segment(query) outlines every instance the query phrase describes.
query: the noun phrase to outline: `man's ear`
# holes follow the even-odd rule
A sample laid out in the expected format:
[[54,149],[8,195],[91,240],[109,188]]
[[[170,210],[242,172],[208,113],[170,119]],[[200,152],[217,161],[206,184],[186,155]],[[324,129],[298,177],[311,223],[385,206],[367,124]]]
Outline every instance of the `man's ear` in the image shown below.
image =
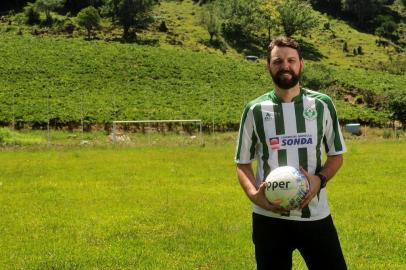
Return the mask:
[[269,72],[270,70],[270,60],[267,60],[267,62],[266,67]]
[[305,66],[303,58],[300,60],[301,68],[300,67],[301,71],[302,73],[303,71]]

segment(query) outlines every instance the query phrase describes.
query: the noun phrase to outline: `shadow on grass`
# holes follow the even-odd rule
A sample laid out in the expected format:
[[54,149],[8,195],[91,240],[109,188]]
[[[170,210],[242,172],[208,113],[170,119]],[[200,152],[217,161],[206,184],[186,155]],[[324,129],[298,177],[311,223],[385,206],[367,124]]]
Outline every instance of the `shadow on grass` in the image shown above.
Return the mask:
[[[329,18],[339,19],[347,22],[350,27],[353,28],[359,32],[364,33],[375,35],[376,30],[381,26],[383,21],[378,20],[379,16],[389,17],[397,24],[401,23],[405,16],[402,16],[400,11],[397,11],[387,5],[383,4],[378,4],[378,10],[375,15],[369,14],[365,14],[367,15],[364,19],[359,19],[355,16],[349,12],[345,12],[341,10],[341,6],[340,1],[334,1],[337,3],[330,3],[333,1],[317,1],[320,3],[312,5],[314,6],[312,7],[320,12],[327,14]],[[391,35],[385,37],[397,44],[399,37],[398,35],[392,33]]]
[[[244,37],[246,38],[232,39],[226,39],[229,46],[233,47],[236,51],[245,55],[253,55],[257,56],[261,58],[266,58],[267,51],[267,47],[269,43],[268,38],[260,37]],[[316,48],[316,46],[303,40],[299,38],[296,39],[299,43],[301,47],[303,56],[306,59],[314,61],[320,61],[326,57]]]
[[254,55],[260,58],[262,58],[266,57],[266,48],[268,44],[268,40],[263,38],[257,37],[238,37],[240,38],[225,37],[225,39],[228,45],[234,49],[239,53],[246,55]]
[[223,40],[219,39],[213,39],[212,41],[204,39],[199,39],[198,42],[203,45],[209,48],[210,48],[214,49],[219,50],[224,54],[225,54],[227,50],[227,46],[226,44]]
[[131,38],[115,37],[114,38],[107,40],[113,42],[117,42],[125,44],[136,44],[141,45],[156,46],[154,47],[159,46],[159,39],[154,39],[142,38],[138,36],[139,37],[133,38]]
[[135,43],[140,45],[157,46],[159,45],[159,39],[151,39],[139,38],[132,43]]
[[299,42],[302,52],[303,58],[309,60],[316,61],[320,61],[326,57],[322,54],[320,52],[314,45],[305,41],[301,39],[297,39],[298,43]]
[[152,46],[158,46],[159,44],[159,39],[153,38],[147,38],[134,34],[136,33],[131,32],[127,37],[120,36],[114,37],[106,41],[118,42],[126,44],[134,44]]

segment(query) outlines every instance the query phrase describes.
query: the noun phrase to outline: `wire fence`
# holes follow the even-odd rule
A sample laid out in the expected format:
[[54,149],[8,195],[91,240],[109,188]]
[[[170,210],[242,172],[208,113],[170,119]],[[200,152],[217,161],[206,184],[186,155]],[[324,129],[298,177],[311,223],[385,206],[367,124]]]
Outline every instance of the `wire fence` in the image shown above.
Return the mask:
[[[114,124],[123,135],[118,143],[132,143],[135,139],[139,142],[152,143],[159,140],[159,136],[167,136],[161,140],[169,140],[169,135],[180,136],[204,143],[202,138],[204,134],[213,134],[224,131],[237,131],[241,110],[251,97],[247,95],[242,95],[232,103],[227,101],[212,89],[208,87],[206,96],[195,100],[196,106],[192,108],[188,106],[180,108],[170,103],[170,96],[167,97],[168,105],[156,104],[150,99],[151,95],[147,96],[144,100],[130,100],[114,90],[113,86],[106,85],[104,89],[94,89],[89,86],[89,90],[76,88],[74,84],[70,84],[70,91],[58,92],[61,82],[44,85],[38,91],[28,92],[22,87],[10,87],[10,82],[0,82],[0,126],[15,133],[0,132],[0,144],[25,144],[13,137],[27,137],[28,144],[33,141],[49,145],[71,144],[75,145],[102,144],[118,142],[114,137]],[[401,127],[397,127],[390,123],[378,136],[386,138],[396,138],[403,137]],[[222,117],[234,118],[232,123],[222,124],[219,115],[228,109],[228,104],[234,104],[235,109],[232,115],[228,114]],[[372,131],[366,126],[361,126],[361,131],[357,136],[376,135],[376,132]],[[200,118],[199,112],[205,111],[204,118]],[[142,110],[139,102],[142,102]],[[118,122],[124,120],[129,122]],[[186,143],[190,142],[185,139]]]
[[[151,114],[151,119],[121,118],[120,112],[136,109],[136,103],[132,106],[123,106],[119,104],[117,95],[113,93],[108,98],[96,95],[90,96],[83,92],[78,96],[63,96],[54,91],[45,88],[40,95],[36,93],[27,93],[22,90],[14,89],[8,92],[3,89],[0,93],[0,113],[1,117],[0,122],[3,131],[0,132],[0,143],[7,144],[23,144],[33,142],[39,142],[50,145],[57,144],[73,144],[86,145],[92,143],[129,143],[134,135],[138,141],[143,141],[142,136],[148,135],[148,141],[155,141],[159,135],[180,135],[187,137],[196,138],[203,144],[203,132],[210,133],[215,132],[215,109],[212,110],[213,119],[205,123],[200,119],[193,119],[193,115],[185,115],[185,119],[153,119]],[[104,108],[93,106],[95,102],[105,104]],[[97,120],[98,108],[103,113]],[[173,110],[175,108],[163,107],[162,110]],[[12,137],[20,137],[20,141]],[[21,138],[25,136],[26,142]],[[119,132],[120,138],[116,139]]]

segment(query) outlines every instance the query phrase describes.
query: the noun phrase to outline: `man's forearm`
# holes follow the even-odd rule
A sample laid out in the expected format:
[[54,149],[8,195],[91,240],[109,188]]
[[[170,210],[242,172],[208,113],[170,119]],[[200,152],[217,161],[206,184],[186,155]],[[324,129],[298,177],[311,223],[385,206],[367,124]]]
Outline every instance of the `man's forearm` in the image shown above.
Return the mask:
[[331,179],[337,172],[339,170],[343,163],[343,155],[339,154],[341,155],[336,155],[328,156],[326,161],[323,167],[319,173],[327,177],[327,180]]
[[257,191],[257,189],[255,185],[255,179],[251,164],[237,164],[237,175],[241,186],[249,198],[252,199],[252,195]]

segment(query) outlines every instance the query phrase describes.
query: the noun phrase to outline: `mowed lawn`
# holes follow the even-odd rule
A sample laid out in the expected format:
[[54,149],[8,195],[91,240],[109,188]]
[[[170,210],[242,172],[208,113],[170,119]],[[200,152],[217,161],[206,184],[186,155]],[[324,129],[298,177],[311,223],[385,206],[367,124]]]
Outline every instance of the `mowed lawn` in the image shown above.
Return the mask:
[[[195,145],[135,147],[129,148],[65,148],[61,150],[3,150],[0,155],[0,269],[255,269],[251,232],[251,206],[237,182],[233,160],[234,143],[226,141],[218,144],[208,144],[204,147]],[[349,141],[344,167],[328,186],[330,205],[339,233],[349,269],[406,269],[406,141]],[[294,269],[305,269],[302,260],[295,253]]]

